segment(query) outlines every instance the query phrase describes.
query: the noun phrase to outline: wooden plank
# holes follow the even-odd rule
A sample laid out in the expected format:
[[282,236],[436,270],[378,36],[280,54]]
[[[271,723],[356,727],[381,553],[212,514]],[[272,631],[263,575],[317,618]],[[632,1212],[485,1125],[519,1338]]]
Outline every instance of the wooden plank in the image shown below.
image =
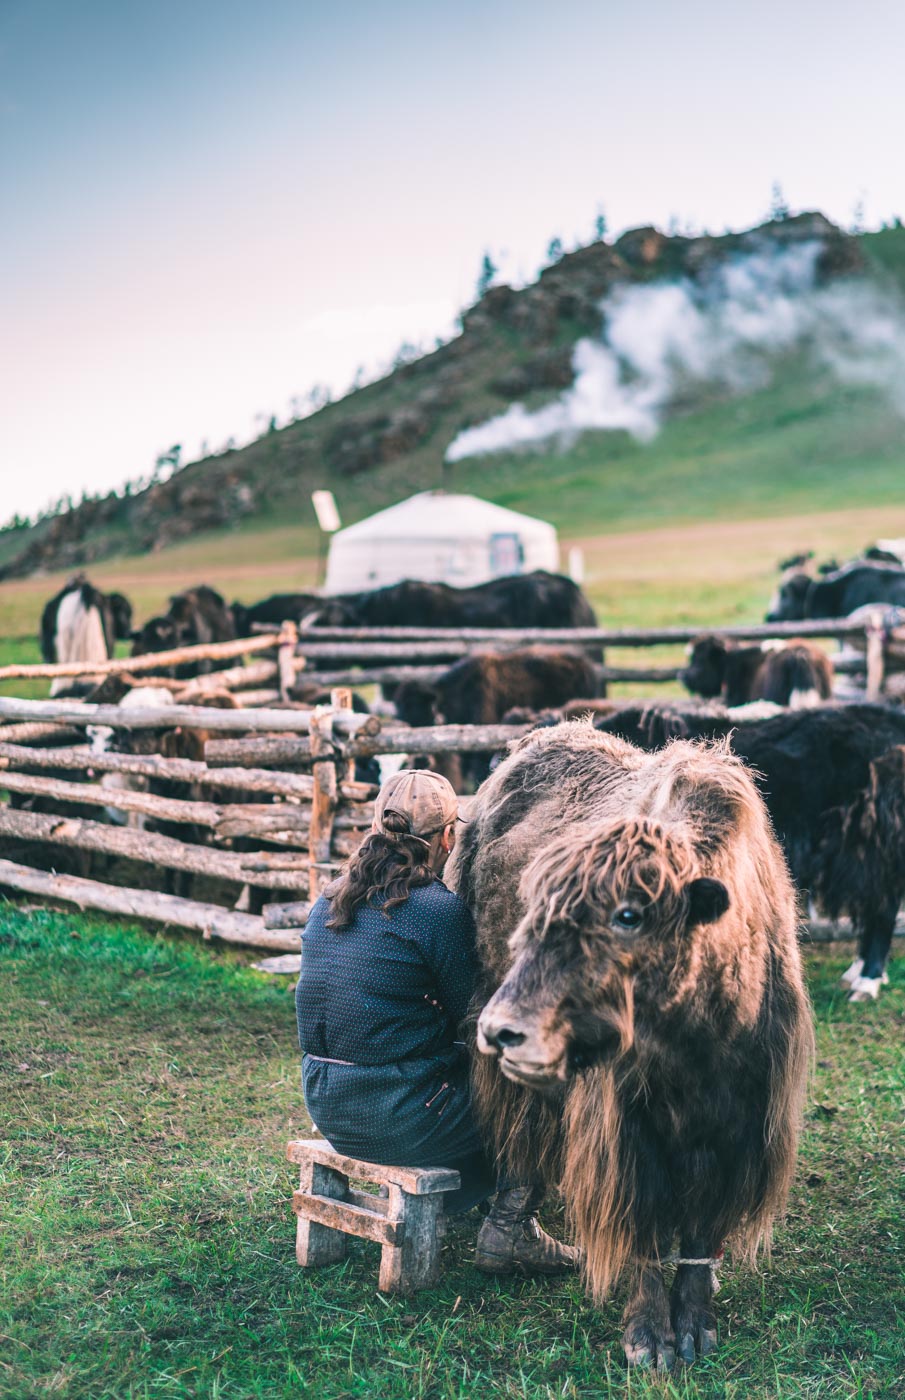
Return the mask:
[[209,739],[205,745],[205,761],[211,767],[226,765],[239,767],[245,765],[262,769],[309,766],[311,757],[310,746],[308,739],[285,737],[278,738],[268,737],[256,738],[251,737],[243,739]]
[[[330,702],[335,714],[338,716],[342,713],[353,713],[353,698],[351,689],[344,687],[337,687],[330,690]],[[355,759],[347,759],[336,763],[336,776],[337,780],[353,781],[355,776]]]
[[219,660],[272,649],[277,645],[278,636],[274,633],[224,642],[182,647],[143,656],[78,663],[21,663],[0,667],[0,681],[12,679],[50,679],[123,673],[136,674],[162,667],[205,660]]
[[82,741],[84,736],[81,730],[53,723],[42,723],[29,722],[18,724],[0,724],[0,741],[25,745],[51,739],[58,743],[70,740],[75,741]]
[[516,646],[542,644],[564,645],[645,646],[688,642],[705,633],[742,640],[759,640],[786,637],[846,637],[864,634],[864,622],[839,619],[747,624],[715,628],[707,621],[692,625],[644,629],[634,628],[613,629],[593,627],[563,628],[503,628],[375,627],[367,628],[313,627],[304,629],[301,647],[308,650],[313,644],[391,641],[395,643],[411,642],[492,644],[505,643]]
[[301,1217],[342,1233],[384,1244],[396,1245],[401,1242],[405,1233],[405,1221],[390,1221],[379,1213],[345,1201],[341,1201],[300,1190],[293,1193],[292,1204],[293,1211]]
[[393,1189],[403,1198],[397,1202],[391,1199],[391,1218],[397,1211],[405,1228],[399,1245],[394,1248],[384,1248],[382,1252],[378,1286],[381,1291],[408,1295],[437,1283],[440,1272],[440,1221],[442,1213],[442,1197],[437,1195],[411,1196]]
[[[212,787],[237,787],[246,790],[310,800],[314,790],[314,778],[309,774],[275,773],[267,769],[215,767],[193,760],[164,757],[160,755],[135,755],[112,753],[95,754],[84,744],[70,747],[33,749],[25,745],[0,742],[0,770],[10,768],[46,768],[90,772],[121,772]],[[379,790],[374,785],[353,781],[341,783],[340,796],[348,804],[367,804],[373,800]]]
[[[491,726],[448,725],[425,728],[409,728],[401,725],[383,727],[375,734],[369,735],[366,730],[359,730],[353,738],[341,740],[340,751],[344,757],[368,757],[380,754],[404,754],[419,755],[449,752],[492,752],[529,731],[530,725]],[[310,742],[306,739],[269,738],[238,741],[208,741],[205,747],[205,757],[212,766],[222,761],[237,766],[246,761],[262,767],[309,764],[311,760]]]
[[349,1203],[386,1217],[389,1212],[390,1204],[389,1195],[382,1196],[348,1186],[346,1193],[346,1198]]
[[[427,664],[412,664],[349,666],[343,669],[326,670],[312,669],[307,673],[312,682],[328,687],[339,686],[363,687],[371,685],[386,685],[417,681],[428,685],[434,683],[447,673],[448,665]],[[656,667],[602,666],[594,667],[600,683],[670,683],[679,678],[681,666]],[[864,670],[864,663],[851,658],[830,656],[835,671],[841,674],[852,674]]]
[[[254,836],[257,831],[263,834],[270,830],[287,832],[291,831],[308,832],[312,821],[313,804],[297,805],[288,803],[260,804],[237,804],[223,808],[223,817],[214,825],[218,836]],[[372,813],[366,815],[357,813],[344,813],[334,818],[333,827],[334,832],[352,833],[360,837],[371,825]],[[347,844],[341,841],[339,846],[345,851]],[[4,780],[0,776],[0,787]]]
[[399,754],[422,755],[451,752],[493,752],[530,731],[531,725],[447,725],[412,729],[401,726],[383,729],[379,735],[350,739],[342,742],[341,749],[344,754],[355,757],[362,757],[380,754]]
[[[276,768],[281,770],[283,776],[305,777],[312,781],[309,776],[286,772],[286,770],[310,765],[310,746],[308,740],[285,737],[271,738],[251,738],[242,739],[209,739],[205,746],[205,759],[210,770],[224,766],[257,768],[262,772]],[[377,786],[362,782],[340,781],[339,794],[347,802],[374,800],[378,790]],[[380,732],[379,722],[373,732]]]
[[[126,788],[113,788],[94,783],[72,783],[57,779],[6,771],[0,775],[0,788],[64,803],[138,813],[160,821],[201,826],[211,829],[217,840],[230,840],[239,837],[269,841],[276,837],[289,838],[295,833],[298,841],[308,843],[314,807],[275,802],[219,804],[200,801],[168,798],[154,793],[136,792]],[[328,842],[335,840],[334,854],[345,857],[357,848],[365,828],[360,819],[344,813],[342,825],[334,837],[332,824],[322,835],[323,860],[329,860]]]
[[396,684],[414,680],[429,684],[443,676],[449,667],[445,665],[390,664],[385,666],[348,666],[342,669],[311,669],[306,672],[306,679],[325,688],[340,686],[362,687],[370,685]]
[[[311,711],[294,709],[233,710],[181,705],[138,707],[131,709],[118,706],[61,700],[40,701],[0,696],[0,718],[33,721],[51,720],[72,725],[100,725],[126,730],[187,728],[216,732],[262,732],[307,733]],[[352,733],[376,720],[373,715],[342,716],[340,723],[344,733]]]
[[869,621],[866,636],[866,661],[867,667],[866,698],[870,701],[877,701],[882,694],[885,674],[885,634],[881,616],[877,616]]
[[298,628],[294,622],[284,621],[280,632],[278,650],[278,662],[279,696],[281,700],[288,701],[296,679],[296,663],[295,650],[298,640]]
[[[159,684],[172,690],[178,703],[199,703],[205,695],[222,690],[241,691],[260,686],[277,678],[278,668],[276,661],[259,660],[248,664],[200,675],[188,681],[178,681],[168,678],[147,677],[140,680],[139,684]],[[245,701],[245,696],[240,694],[239,698]]]
[[[306,669],[314,661],[325,659],[336,661],[360,659],[366,661],[404,661],[414,658],[436,661],[453,661],[468,655],[472,647],[456,633],[450,635],[448,640],[415,641],[399,640],[368,641],[338,640],[327,642],[313,642],[308,640],[309,634],[304,632],[298,648],[306,661]],[[512,642],[497,642],[499,648],[512,647],[519,644]],[[312,679],[317,675],[316,670],[311,670]]]
[[[296,1255],[298,1264],[303,1267],[311,1267],[339,1261],[345,1257],[347,1246],[347,1235],[298,1212],[297,1216],[296,1237]],[[306,1194],[309,1198],[313,1193],[324,1199],[341,1201],[345,1199],[347,1184],[345,1177],[321,1164],[309,1162],[301,1166],[299,1195]]]
[[[234,787],[276,795],[293,796],[310,802],[314,787],[314,779],[308,774],[283,774],[249,768],[211,768],[205,763],[179,758],[166,758],[160,755],[135,755],[115,753],[95,753],[84,744],[72,747],[32,749],[25,745],[0,742],[0,769],[44,768],[93,773],[119,772],[167,781],[184,782],[213,787]],[[358,800],[375,795],[377,789],[359,783],[354,790],[363,794]]]
[[288,1144],[287,1155],[290,1161],[297,1163],[313,1162],[328,1166],[349,1177],[378,1184],[396,1185],[410,1194],[419,1195],[458,1189],[460,1185],[460,1176],[457,1171],[445,1168],[418,1168],[381,1165],[345,1156],[337,1152],[322,1140],[294,1140]]
[[294,901],[296,902],[276,903],[265,905],[262,911],[262,916],[265,928],[272,929],[298,928],[306,923],[311,907],[310,901]]
[[[121,788],[108,788],[92,783],[72,783],[56,779],[5,771],[0,778],[0,786],[12,792],[41,796],[58,801],[83,805],[107,807],[144,814],[175,823],[192,824],[214,827],[230,813],[230,807],[211,803],[167,798],[150,793],[134,792]],[[247,812],[249,804],[234,804]]]
[[272,871],[263,866],[258,853],[238,854],[223,852],[215,848],[185,842],[153,832],[143,831],[77,818],[28,811],[0,806],[0,835],[122,857],[169,869],[192,873],[273,890],[308,889],[308,861],[299,861],[294,870]]
[[205,938],[217,938],[227,942],[276,951],[297,951],[295,940],[286,935],[265,930],[259,917],[157,892],[110,886],[92,880],[37,870],[0,858],[0,886],[93,910],[201,932]]
[[338,798],[338,786],[333,736],[334,713],[331,706],[317,706],[312,714],[309,739],[315,786],[312,802],[308,844],[309,864],[309,899],[314,902],[334,873],[329,869],[334,820]]
[[265,974],[278,976],[287,975],[299,976],[301,966],[301,955],[289,953],[266,958],[252,964],[254,969]]

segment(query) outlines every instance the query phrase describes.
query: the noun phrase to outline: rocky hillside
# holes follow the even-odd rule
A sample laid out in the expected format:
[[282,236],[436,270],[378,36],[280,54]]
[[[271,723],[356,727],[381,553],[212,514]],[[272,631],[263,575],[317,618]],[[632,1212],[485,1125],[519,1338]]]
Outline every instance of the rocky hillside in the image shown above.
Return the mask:
[[[523,290],[497,285],[463,315],[461,333],[447,344],[299,422],[265,435],[245,448],[190,463],[170,479],[130,498],[112,496],[82,505],[31,530],[4,536],[0,577],[18,577],[37,570],[82,565],[110,555],[151,552],[201,532],[230,528],[248,520],[308,521],[310,490],[328,485],[338,493],[346,523],[412,491],[446,483],[465,483],[469,474],[443,466],[446,450],[460,431],[496,416],[516,401],[533,410],[554,398],[572,383],[574,342],[601,333],[601,301],[615,289],[675,278],[702,279],[733,255],[771,246],[779,249],[816,240],[820,245],[817,273],[822,282],[865,272],[863,244],[813,212],[738,234],[695,238],[670,237],[651,227],[629,231],[613,244],[599,242],[566,255]],[[493,494],[494,460],[489,458],[483,476],[485,494]],[[695,406],[677,402],[670,411],[687,414]]]

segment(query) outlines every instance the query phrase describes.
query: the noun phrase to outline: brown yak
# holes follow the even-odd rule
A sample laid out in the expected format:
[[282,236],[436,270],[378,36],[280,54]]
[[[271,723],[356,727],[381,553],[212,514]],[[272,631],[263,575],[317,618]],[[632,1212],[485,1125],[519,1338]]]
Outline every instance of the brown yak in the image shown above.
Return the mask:
[[[752,1259],[784,1204],[794,1167],[800,1114],[813,1041],[796,937],[796,900],[764,807],[746,769],[724,749],[681,741],[650,755],[579,720],[522,737],[477,794],[449,877],[474,911],[485,978],[475,1060],[475,1102],[501,1159],[523,1179],[559,1185],[578,1242],[590,1294],[600,1301],[623,1272],[631,1285],[623,1341],[628,1362],[666,1367],[712,1349],[716,1341],[711,1264],[729,1237],[736,1251]],[[676,1243],[680,1260],[668,1298],[661,1268]]]

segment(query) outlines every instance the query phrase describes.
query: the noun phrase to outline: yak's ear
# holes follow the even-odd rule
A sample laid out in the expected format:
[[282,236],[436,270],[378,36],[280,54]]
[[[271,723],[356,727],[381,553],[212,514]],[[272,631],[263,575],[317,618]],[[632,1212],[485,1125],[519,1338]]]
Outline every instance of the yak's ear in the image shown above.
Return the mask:
[[701,924],[716,922],[726,913],[730,905],[729,893],[725,885],[720,881],[712,878],[703,877],[694,880],[688,885],[689,907],[687,926],[690,929]]

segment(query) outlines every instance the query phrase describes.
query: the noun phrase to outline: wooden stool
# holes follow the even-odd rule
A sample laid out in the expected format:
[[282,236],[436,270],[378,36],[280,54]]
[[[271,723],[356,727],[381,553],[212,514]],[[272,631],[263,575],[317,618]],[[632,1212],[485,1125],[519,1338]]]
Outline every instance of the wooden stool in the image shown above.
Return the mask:
[[[289,1160],[300,1165],[300,1189],[293,1193],[292,1207],[297,1217],[297,1261],[304,1268],[339,1261],[345,1256],[349,1234],[378,1242],[382,1247],[378,1287],[381,1291],[411,1293],[438,1281],[440,1241],[444,1232],[443,1193],[460,1188],[459,1172],[444,1168],[415,1168],[384,1166],[343,1156],[322,1139],[290,1141],[287,1151]],[[381,1197],[351,1188],[349,1177],[388,1187],[388,1196]]]

